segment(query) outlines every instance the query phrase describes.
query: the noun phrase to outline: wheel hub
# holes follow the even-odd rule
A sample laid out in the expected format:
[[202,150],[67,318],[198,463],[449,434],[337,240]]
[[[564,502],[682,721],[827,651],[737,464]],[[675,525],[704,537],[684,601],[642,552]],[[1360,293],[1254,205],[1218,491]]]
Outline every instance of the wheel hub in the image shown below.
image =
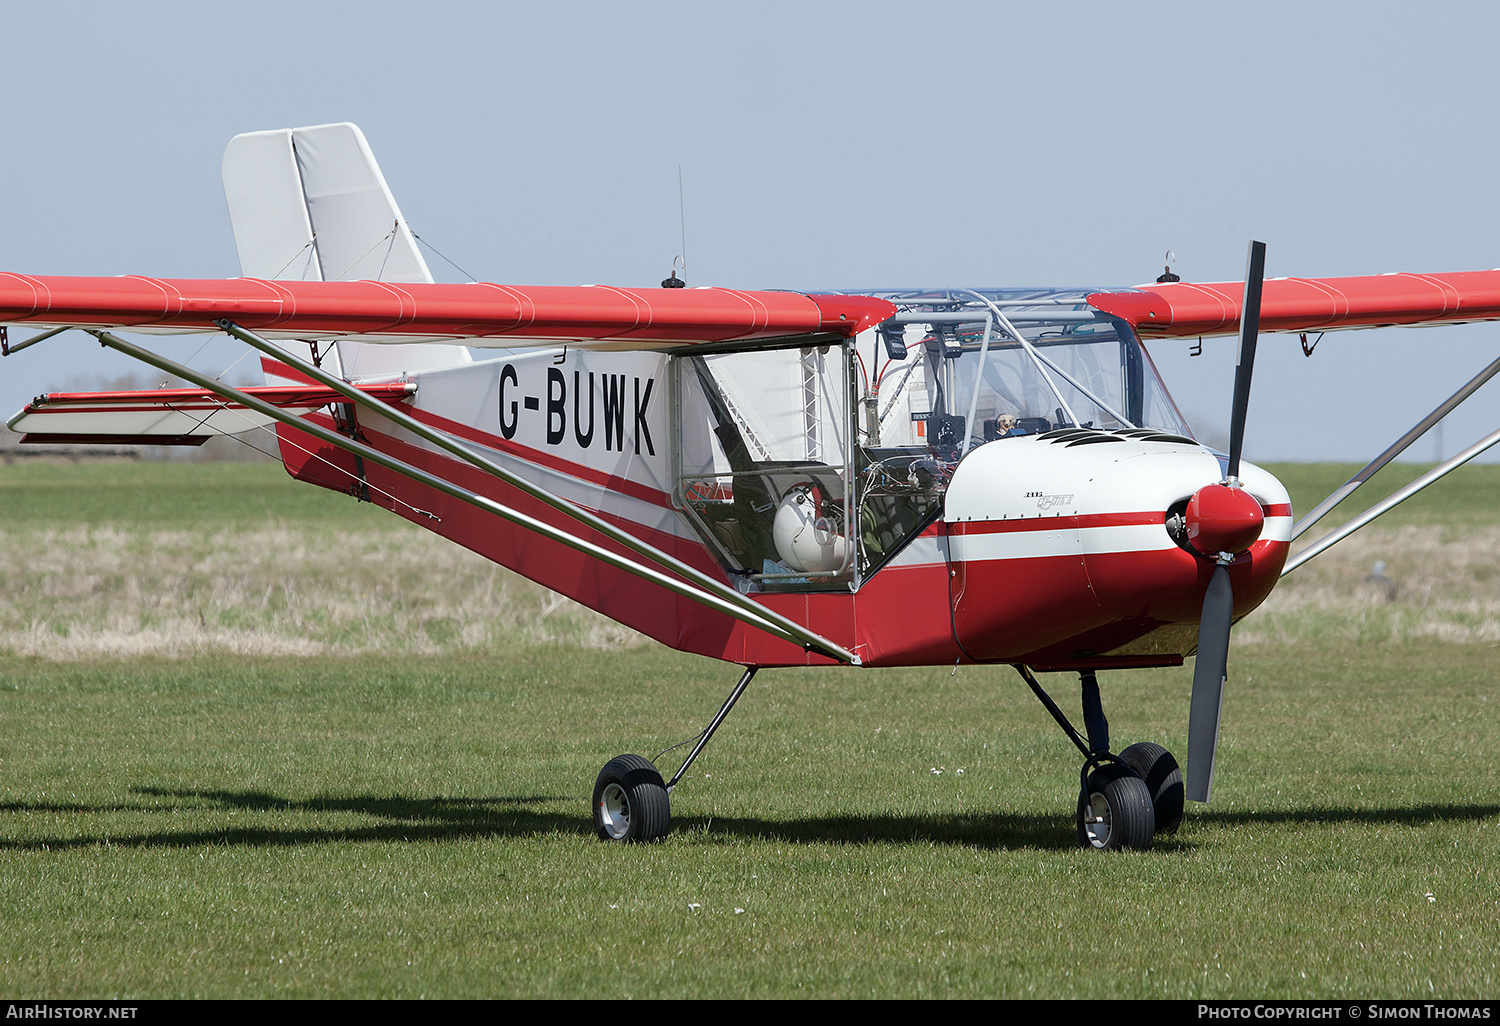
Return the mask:
[[1102,794],[1096,792],[1089,795],[1084,815],[1084,825],[1089,842],[1094,848],[1103,849],[1108,845],[1111,832],[1111,814],[1108,802]]
[[611,838],[618,839],[625,837],[629,829],[630,813],[629,801],[622,787],[615,783],[610,783],[605,788],[600,798],[600,816],[602,825]]

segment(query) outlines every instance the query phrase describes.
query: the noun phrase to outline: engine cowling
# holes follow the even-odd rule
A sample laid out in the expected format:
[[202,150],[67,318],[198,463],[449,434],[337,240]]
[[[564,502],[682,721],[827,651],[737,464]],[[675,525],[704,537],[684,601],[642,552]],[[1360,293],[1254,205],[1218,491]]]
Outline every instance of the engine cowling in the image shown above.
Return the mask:
[[[1233,545],[1234,615],[1246,615],[1269,594],[1285,561],[1291,524],[1290,502],[1283,486],[1262,469],[1243,464],[1243,489],[1220,486],[1224,468],[1213,452],[1186,439],[1081,431],[1074,433],[999,439],[970,451],[956,469],[946,496],[944,516],[949,543],[951,600],[955,637],[969,658],[1062,667],[1084,659],[1169,660],[1192,652],[1203,599],[1218,553]],[[1167,518],[1194,501],[1198,540],[1179,545]],[[1221,545],[1205,556],[1197,546]]]

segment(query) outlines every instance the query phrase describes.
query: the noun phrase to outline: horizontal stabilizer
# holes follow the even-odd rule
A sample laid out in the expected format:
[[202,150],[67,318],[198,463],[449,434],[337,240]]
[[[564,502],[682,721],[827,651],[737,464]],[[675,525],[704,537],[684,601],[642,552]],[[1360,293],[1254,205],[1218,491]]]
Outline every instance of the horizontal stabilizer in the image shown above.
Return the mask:
[[[272,419],[201,389],[156,389],[152,390],[80,393],[52,393],[38,396],[8,423],[11,430],[23,435],[21,443],[88,443],[178,445],[202,445],[209,437],[235,434],[273,424]],[[301,414],[346,400],[332,389],[310,384],[249,387],[241,390],[272,405]],[[388,403],[404,399],[416,391],[415,384],[397,382],[360,387],[365,392]]]

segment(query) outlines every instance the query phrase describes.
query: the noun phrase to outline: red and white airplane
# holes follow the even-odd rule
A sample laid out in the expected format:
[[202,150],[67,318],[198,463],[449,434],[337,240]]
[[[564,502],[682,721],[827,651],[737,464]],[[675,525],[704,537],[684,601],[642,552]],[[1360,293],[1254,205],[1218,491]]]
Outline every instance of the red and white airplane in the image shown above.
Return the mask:
[[[1262,282],[1263,246],[1253,242],[1245,284],[1166,281],[1129,290],[916,288],[813,295],[684,287],[674,274],[660,289],[435,284],[359,129],[343,124],[236,136],[222,168],[244,278],[227,280],[0,276],[0,347],[7,356],[72,327],[198,387],[144,392],[40,395],[9,423],[24,439],[199,444],[212,435],[272,431],[291,476],[378,504],[672,647],[744,666],[734,689],[670,781],[644,757],[624,754],[605,765],[594,787],[594,819],[601,838],[639,842],[667,834],[671,793],[760,667],[842,664],[866,666],[1013,664],[1082,753],[1077,824],[1083,846],[1143,848],[1182,820],[1184,797],[1208,801],[1231,623],[1257,607],[1287,569],[1290,541],[1497,371],[1498,359],[1295,527],[1285,487],[1239,457],[1257,328],[1288,332],[1500,319],[1500,271]],[[1186,785],[1174,757],[1153,743],[1112,751],[1095,676],[1101,670],[1178,665],[1195,652]],[[1229,454],[1198,444],[1172,401],[1140,340],[1236,333],[1242,335]],[[260,351],[266,385],[236,389],[112,334],[115,328],[139,333],[226,332]],[[1032,671],[1079,672],[1085,732],[1074,730]],[[1300,555],[1300,562],[1500,439],[1498,431]]]

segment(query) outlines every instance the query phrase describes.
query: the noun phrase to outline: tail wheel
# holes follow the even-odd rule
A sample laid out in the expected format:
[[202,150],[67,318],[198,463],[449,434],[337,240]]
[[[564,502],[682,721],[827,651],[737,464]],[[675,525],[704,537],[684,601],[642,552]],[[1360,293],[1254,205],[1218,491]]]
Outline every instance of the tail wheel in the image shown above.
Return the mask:
[[1162,746],[1148,742],[1137,742],[1120,753],[1120,759],[1137,772],[1144,781],[1151,795],[1157,832],[1175,833],[1183,818],[1185,799],[1183,775],[1174,757]]
[[600,839],[624,843],[655,841],[666,837],[670,827],[670,799],[661,775],[650,761],[638,755],[617,756],[604,766],[596,780],[593,795],[594,823]]
[[1107,764],[1092,773],[1080,798],[1077,816],[1078,838],[1081,846],[1101,850],[1135,849],[1149,850],[1155,828],[1155,820],[1151,796],[1144,781],[1126,766]]

